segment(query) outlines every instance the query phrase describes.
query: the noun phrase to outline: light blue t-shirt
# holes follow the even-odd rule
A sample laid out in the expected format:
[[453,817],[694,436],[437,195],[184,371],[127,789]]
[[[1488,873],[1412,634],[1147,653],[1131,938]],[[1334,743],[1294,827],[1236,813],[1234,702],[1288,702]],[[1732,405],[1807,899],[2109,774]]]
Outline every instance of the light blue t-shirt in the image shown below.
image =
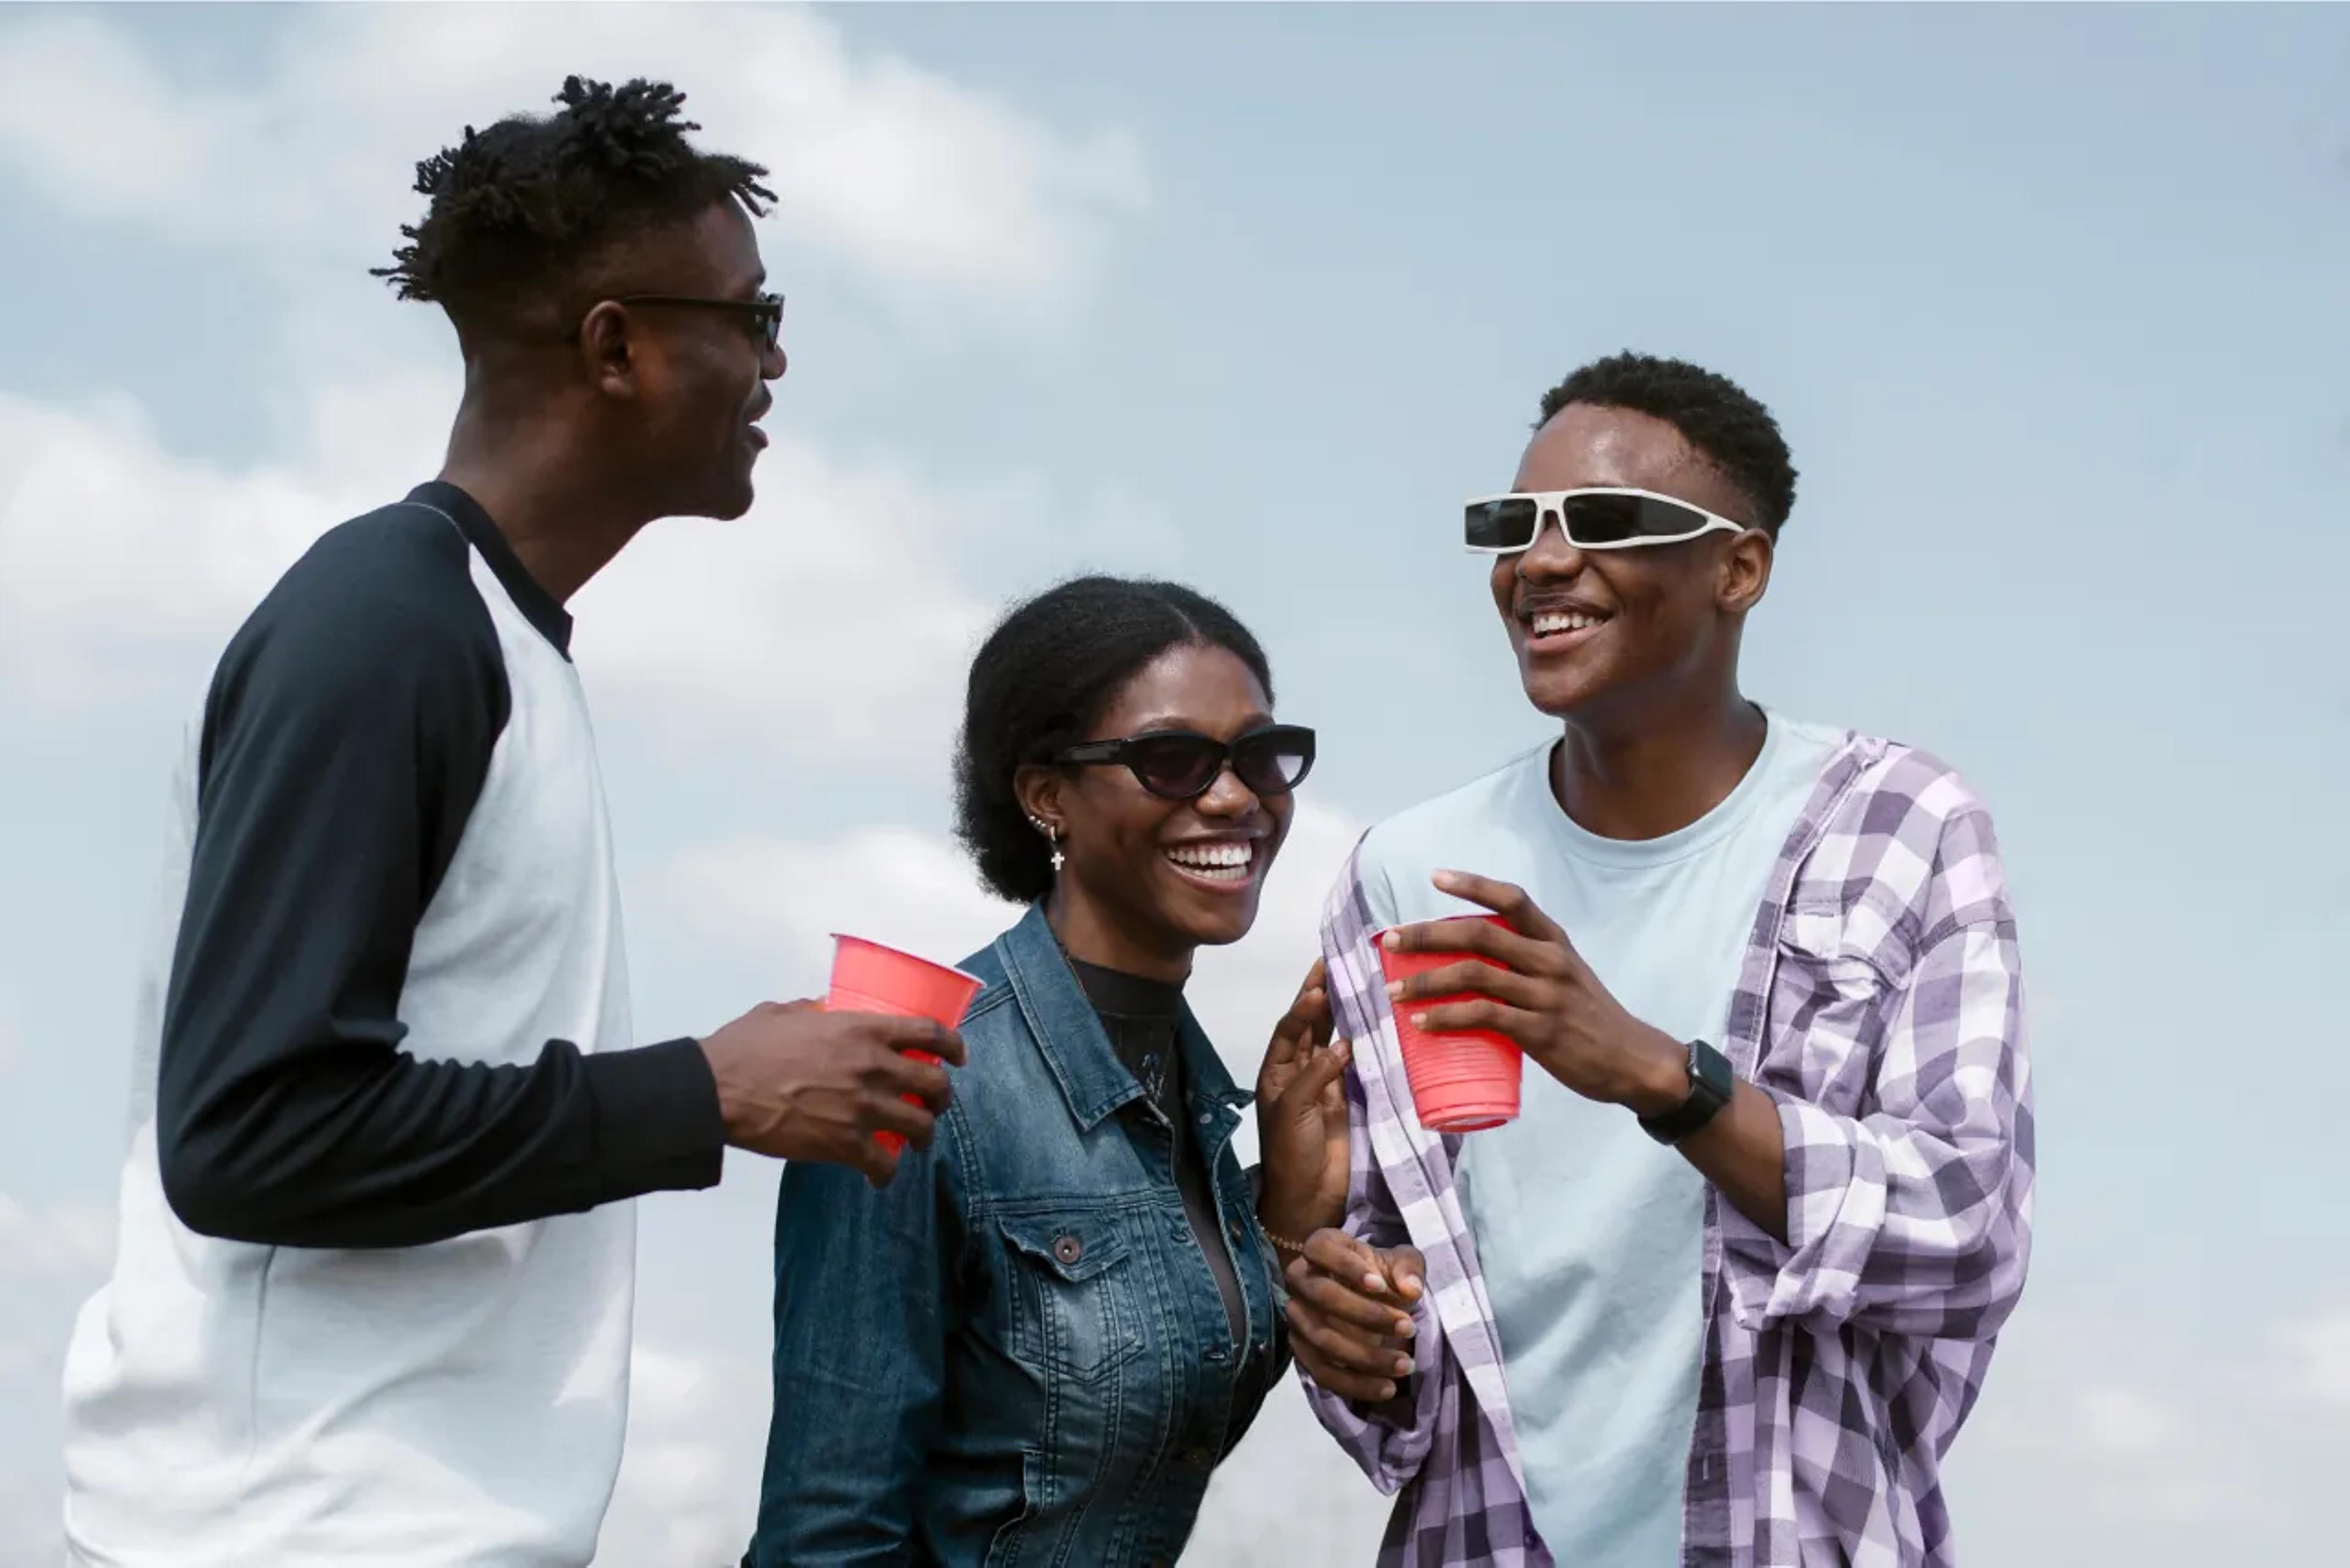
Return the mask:
[[[1681,1155],[1649,1139],[1626,1108],[1586,1101],[1528,1064],[1517,1121],[1465,1137],[1457,1179],[1499,1331],[1503,1369],[1535,1524],[1557,1561],[1643,1568],[1679,1563],[1684,1475],[1696,1407],[1702,1345],[1700,1287],[1703,1180]],[[1430,884],[1435,869],[1460,869],[1519,884],[1557,922],[1607,989],[1635,1016],[1677,1037],[1718,1043],[1768,876],[1842,732],[1770,716],[1762,752],[1732,793],[1698,822],[1657,840],[1601,839],[1569,819],[1551,791],[1548,744],[1475,783],[1378,825],[1365,842],[1362,879],[1373,916],[1381,926],[1473,911]]]

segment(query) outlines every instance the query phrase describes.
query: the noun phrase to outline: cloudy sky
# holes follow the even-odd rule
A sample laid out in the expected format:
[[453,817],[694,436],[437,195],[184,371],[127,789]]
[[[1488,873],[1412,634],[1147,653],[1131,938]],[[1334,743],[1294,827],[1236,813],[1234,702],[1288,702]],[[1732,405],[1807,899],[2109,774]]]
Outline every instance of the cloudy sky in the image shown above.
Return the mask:
[[[410,171],[463,126],[543,103],[567,71],[673,77],[715,144],[769,162],[784,200],[761,238],[791,303],[788,375],[750,517],[657,528],[576,602],[622,851],[641,1035],[705,1032],[755,1001],[817,988],[829,929],[847,928],[951,957],[1003,922],[947,842],[945,750],[965,651],[1005,598],[1080,566],[1177,573],[1227,598],[1269,645],[1286,715],[1321,728],[1325,756],[1255,937],[1204,964],[1194,995],[1242,1074],[1310,948],[1318,893],[1359,827],[1537,739],[1474,564],[1448,542],[1458,498],[1505,485],[1539,392],[1584,358],[1629,345],[1695,358],[1740,378],[1780,413],[1804,476],[1773,593],[1750,633],[1751,689],[1769,702],[1928,744],[1972,777],[2002,824],[2023,926],[2043,1132],[2039,1246],[2031,1287],[1950,1472],[1968,1559],[2023,1568],[2319,1560],[2339,1547],[2334,1501],[2350,1459],[2350,1227],[2339,1204],[2340,953],[2350,934],[2350,858],[2333,808],[2350,759],[2350,681],[2335,607],[2350,546],[2350,14],[2338,9],[695,9],[691,8],[0,12],[0,1562],[44,1563],[55,1550],[57,1372],[71,1314],[108,1262],[136,958],[159,868],[166,764],[221,640],[309,537],[432,472],[458,381],[445,324],[367,277],[414,210]],[[734,1158],[720,1191],[644,1204],[636,1413],[604,1561],[660,1568],[729,1563],[748,1532],[763,1428],[772,1166]],[[1367,1563],[1385,1510],[1284,1394],[1214,1488],[1192,1561]]]

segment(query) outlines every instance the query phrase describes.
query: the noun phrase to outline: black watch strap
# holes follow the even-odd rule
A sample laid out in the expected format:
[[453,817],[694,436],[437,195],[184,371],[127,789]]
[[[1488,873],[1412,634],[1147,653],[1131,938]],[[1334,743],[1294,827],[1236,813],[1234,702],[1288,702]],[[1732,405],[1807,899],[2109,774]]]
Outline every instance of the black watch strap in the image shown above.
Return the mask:
[[1674,1146],[1707,1125],[1731,1098],[1735,1081],[1730,1063],[1718,1050],[1700,1039],[1689,1042],[1688,1072],[1690,1086],[1690,1094],[1680,1106],[1658,1116],[1638,1118],[1641,1128],[1661,1144]]

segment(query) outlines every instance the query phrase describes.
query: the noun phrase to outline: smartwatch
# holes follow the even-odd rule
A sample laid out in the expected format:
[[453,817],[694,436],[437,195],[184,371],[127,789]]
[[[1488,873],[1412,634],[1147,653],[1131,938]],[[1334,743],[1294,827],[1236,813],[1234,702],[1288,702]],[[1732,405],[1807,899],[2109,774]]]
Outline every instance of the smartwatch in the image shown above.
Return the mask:
[[1687,1069],[1690,1085],[1690,1095],[1679,1106],[1655,1117],[1639,1117],[1639,1125],[1651,1137],[1667,1146],[1673,1146],[1704,1127],[1732,1097],[1734,1080],[1730,1062],[1718,1051],[1701,1039],[1689,1043]]

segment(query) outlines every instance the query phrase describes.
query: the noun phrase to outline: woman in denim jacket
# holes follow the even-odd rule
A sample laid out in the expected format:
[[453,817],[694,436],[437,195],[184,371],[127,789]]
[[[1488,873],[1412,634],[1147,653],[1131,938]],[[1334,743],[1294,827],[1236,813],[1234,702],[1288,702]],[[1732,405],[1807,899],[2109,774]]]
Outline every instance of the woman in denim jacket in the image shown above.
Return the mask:
[[850,1169],[794,1163],[783,1176],[776,1230],[775,1407],[756,1534],[748,1561],[758,1568],[844,1564],[1170,1564],[1191,1532],[1211,1470],[1242,1437],[1287,1359],[1277,1282],[1282,1241],[1336,1221],[1346,1192],[1346,1120],[1318,965],[1274,1033],[1256,1097],[1264,1177],[1241,1169],[1230,1141],[1246,1095],[1236,1089],[1181,997],[1196,949],[1245,935],[1313,754],[1312,732],[1274,724],[1267,662],[1255,639],[1216,603],[1175,585],[1094,577],[1064,584],[1013,611],[976,657],[958,763],[960,833],[990,885],[1030,911],[963,968],[985,982],[961,1027],[970,1054],[931,1150],[906,1152],[891,1184],[877,1191]]

